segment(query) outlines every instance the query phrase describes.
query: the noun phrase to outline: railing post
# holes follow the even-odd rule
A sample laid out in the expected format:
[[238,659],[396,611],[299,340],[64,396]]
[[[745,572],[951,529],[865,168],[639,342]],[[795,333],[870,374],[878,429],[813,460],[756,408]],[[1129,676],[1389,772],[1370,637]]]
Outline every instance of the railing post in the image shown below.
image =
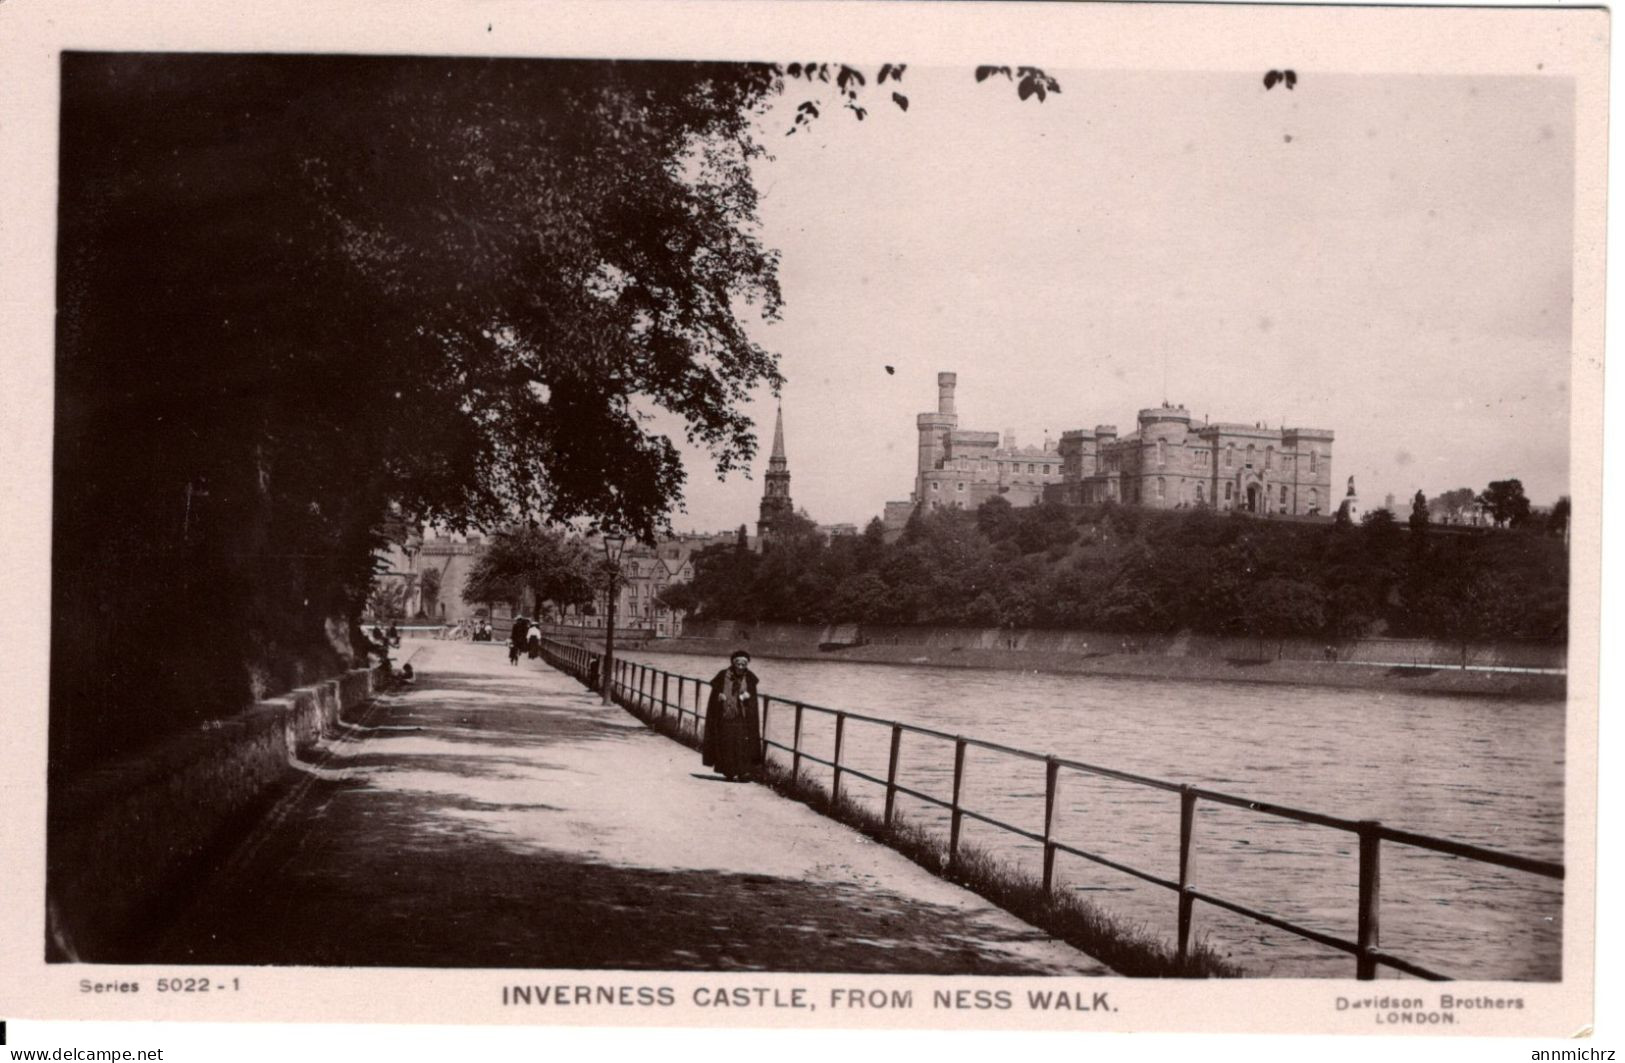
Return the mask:
[[1188,959],[1194,897],[1192,896],[1194,867],[1193,837],[1196,808],[1196,793],[1186,784],[1180,788],[1180,824],[1177,943],[1178,958],[1182,963]]
[[792,780],[799,780],[799,764],[801,757],[801,744],[803,725],[803,705],[796,701],[794,715],[792,759]]
[[1380,822],[1373,820],[1366,820],[1359,823],[1359,859],[1357,945],[1357,980],[1371,980],[1376,978],[1377,962],[1372,954],[1379,942],[1380,869]]
[[845,712],[836,712],[836,719],[834,746],[832,788],[831,792],[832,802],[838,805],[840,796],[841,762],[844,743],[844,735],[846,716]]
[[1054,841],[1054,834],[1057,823],[1059,780],[1059,764],[1053,756],[1048,756],[1045,765],[1045,796],[1043,838],[1044,843],[1042,881],[1043,890],[1047,894],[1054,890],[1054,867],[1056,851]]
[[669,702],[669,681],[671,676],[669,672],[662,671],[662,691],[661,696],[660,719],[665,719]]
[[769,710],[773,698],[764,694],[761,699],[761,715],[759,732],[761,756],[765,766],[768,754],[768,740]]
[[902,734],[902,726],[894,722],[892,726],[888,764],[884,816],[884,826],[889,829],[892,825],[895,807],[897,778]]
[[962,824],[962,816],[961,801],[964,777],[965,756],[967,746],[966,739],[959,737],[955,739],[954,768],[953,772],[950,833],[948,864],[950,871],[957,866],[958,850]]

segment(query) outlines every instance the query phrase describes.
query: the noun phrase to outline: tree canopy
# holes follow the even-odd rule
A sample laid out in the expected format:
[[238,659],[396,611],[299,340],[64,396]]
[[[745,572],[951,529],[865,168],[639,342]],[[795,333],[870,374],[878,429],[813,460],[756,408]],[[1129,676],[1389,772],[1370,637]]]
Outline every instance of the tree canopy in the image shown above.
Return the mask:
[[[370,592],[385,519],[492,528],[517,518],[595,522],[651,539],[681,496],[684,472],[675,446],[646,419],[664,409],[725,473],[750,463],[757,447],[744,400],[779,381],[775,357],[751,339],[745,322],[779,313],[778,256],[757,237],[756,119],[789,82],[834,90],[861,119],[863,71],[824,63],[791,65],[332,56],[65,53],[62,64],[53,695],[69,706],[51,736],[58,757],[233,711],[246,699],[332,669],[361,646],[353,625]],[[1009,75],[1021,98],[1059,90],[1040,70]],[[905,110],[898,63],[875,77]],[[118,709],[123,701],[151,707],[138,719]],[[159,638],[183,630],[184,649]]]
[[517,527],[498,531],[478,557],[464,585],[462,596],[466,603],[505,602],[517,610],[527,591],[538,610],[545,612],[549,606],[584,605],[592,600],[595,588],[593,557],[581,542],[553,529]]
[[758,554],[731,546],[703,550],[695,559],[695,579],[683,596],[701,619],[842,623],[1041,627],[1151,633],[1196,632],[1260,637],[1354,637],[1379,631],[1408,637],[1562,639],[1566,633],[1567,571],[1564,548],[1548,536],[1516,531],[1414,536],[1386,510],[1372,510],[1357,524],[1280,522],[1199,509],[1169,513],[1115,505],[1014,507],[993,498],[974,512],[952,509],[917,514],[897,541],[887,544],[877,524],[860,536],[792,535]]

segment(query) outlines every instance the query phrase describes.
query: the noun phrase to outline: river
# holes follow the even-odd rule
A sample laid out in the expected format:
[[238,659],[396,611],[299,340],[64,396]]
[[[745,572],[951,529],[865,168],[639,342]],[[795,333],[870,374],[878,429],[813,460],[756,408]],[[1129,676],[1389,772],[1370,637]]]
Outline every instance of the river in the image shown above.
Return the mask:
[[[896,720],[1254,799],[1428,833],[1544,860],[1563,859],[1564,703],[1302,687],[1170,681],[760,658],[753,665],[765,694]],[[1381,947],[1386,951],[1457,978],[1553,980],[1561,977],[1562,883],[1385,842],[1382,855]],[[1357,847],[1354,835],[1203,802],[1197,818],[1193,880],[1206,892],[1351,940],[1356,935]],[[1164,791],[1067,772],[1063,784],[1058,839],[1165,878],[1177,878],[1179,798]],[[1194,934],[1257,977],[1353,977],[1352,956],[1198,902]],[[972,747],[966,759],[964,805],[1028,830],[1042,831],[1044,765]],[[1172,940],[1176,907],[1174,893],[1063,853],[1056,875],[1118,918]],[[947,799],[951,789],[953,743],[905,733],[898,772],[901,784]],[[842,764],[885,778],[890,728],[849,721]],[[1042,860],[1038,844],[968,819],[964,840],[1036,873]],[[631,650],[624,657],[679,674],[709,677],[725,661]],[[802,748],[829,759],[834,725],[822,714],[806,713]],[[912,819],[944,825],[946,812],[904,795],[897,808]],[[790,745],[792,712],[769,711],[769,738]],[[859,780],[842,781],[847,793],[880,804],[882,789]],[[827,786],[829,770],[812,764]]]

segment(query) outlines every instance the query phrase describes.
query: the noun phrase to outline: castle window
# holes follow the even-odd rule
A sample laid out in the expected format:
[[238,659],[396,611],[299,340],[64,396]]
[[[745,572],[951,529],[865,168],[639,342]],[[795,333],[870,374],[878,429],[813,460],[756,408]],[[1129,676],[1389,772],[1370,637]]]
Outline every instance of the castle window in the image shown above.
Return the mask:
[[1030,475],[1036,472],[1035,464],[1031,463],[1028,463],[1027,467],[1027,471]]
[[1198,482],[1195,489],[1195,500],[1198,505],[1205,504],[1205,498],[1204,487],[1202,483]]
[[1288,501],[1288,489],[1286,485],[1282,485],[1280,488],[1280,503],[1284,508]]
[[1158,440],[1157,446],[1158,460],[1159,467],[1167,465],[1167,444],[1165,440]]
[[1234,443],[1226,445],[1225,464],[1226,469],[1234,466]]
[[1273,469],[1274,450],[1273,445],[1265,449],[1265,470]]
[[1318,512],[1318,491],[1314,488],[1310,488],[1308,494],[1308,512],[1313,514]]
[[1234,487],[1234,483],[1227,482],[1225,485],[1225,501],[1229,502],[1233,499]]
[[1249,469],[1254,468],[1256,457],[1256,447],[1252,444],[1247,445],[1245,459],[1245,467]]
[[1156,481],[1156,496],[1159,501],[1165,499],[1165,481],[1163,477],[1158,477]]
[[962,492],[965,490],[965,484],[962,482],[958,482],[956,486],[957,491]]
[[940,483],[935,481],[931,482],[931,488],[933,492],[940,490]]
[[1318,472],[1318,449],[1312,449],[1310,452],[1310,470],[1311,474]]

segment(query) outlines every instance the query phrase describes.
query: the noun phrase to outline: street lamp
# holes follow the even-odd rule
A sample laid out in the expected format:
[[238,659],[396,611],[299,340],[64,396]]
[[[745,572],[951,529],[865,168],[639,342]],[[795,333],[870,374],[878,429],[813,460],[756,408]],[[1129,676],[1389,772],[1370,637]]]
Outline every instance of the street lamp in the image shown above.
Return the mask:
[[621,534],[604,535],[603,545],[607,563],[608,590],[606,640],[600,679],[603,705],[611,704],[614,643],[614,629],[620,558],[626,542],[626,536]]

